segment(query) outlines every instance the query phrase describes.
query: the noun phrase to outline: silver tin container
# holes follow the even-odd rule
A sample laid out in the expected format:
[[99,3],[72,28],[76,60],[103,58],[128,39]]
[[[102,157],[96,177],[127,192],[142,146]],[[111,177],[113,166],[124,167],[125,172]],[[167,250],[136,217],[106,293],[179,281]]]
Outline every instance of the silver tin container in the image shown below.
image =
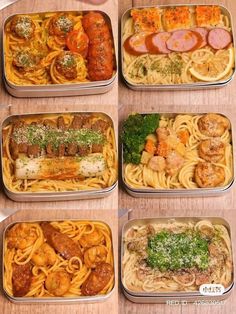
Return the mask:
[[[150,187],[138,188],[134,188],[125,182],[124,172],[123,147],[122,148],[122,154],[121,158],[122,166],[122,182],[128,194],[134,197],[150,198],[171,197],[187,197],[210,196],[218,196],[224,193],[229,191],[232,187],[234,183],[235,179],[235,173],[234,164],[233,167],[232,180],[225,186],[218,187],[212,188],[182,189],[155,189]],[[160,115],[164,115],[170,117],[174,117],[178,115],[196,115],[207,114],[205,113],[159,113]],[[232,133],[232,124],[230,118],[223,114],[217,113],[225,117],[230,121],[231,129],[231,135]],[[231,144],[234,150],[233,141]],[[234,161],[234,151],[232,158]],[[148,114],[147,112],[142,114]]]
[[[101,189],[87,190],[70,191],[60,192],[14,192],[8,189],[4,181],[3,172],[3,167],[1,167],[1,174],[3,179],[3,183],[4,191],[9,198],[15,201],[22,202],[29,201],[27,202],[40,201],[58,201],[73,200],[94,199],[103,198],[109,196],[115,189],[118,184],[118,179],[112,186]],[[111,117],[105,113],[101,112],[73,112],[49,113],[45,112],[43,113],[15,115],[8,116],[2,123],[1,128],[2,132],[3,128],[17,118],[26,118],[32,116],[39,116],[49,117],[55,115],[77,114],[82,113],[92,114],[92,113],[104,115],[107,119],[111,121],[112,126],[115,132],[114,123]],[[3,145],[1,142],[1,159],[3,155]],[[117,148],[117,141],[116,146]]]
[[[17,97],[44,97],[67,96],[74,96],[87,95],[100,94],[108,92],[114,86],[117,75],[117,64],[116,45],[113,32],[111,20],[109,16],[103,11],[95,10],[103,15],[110,29],[111,34],[113,43],[114,55],[114,75],[109,80],[101,81],[93,81],[85,83],[61,84],[35,85],[26,85],[22,86],[14,84],[7,79],[5,68],[5,52],[4,48],[5,26],[8,21],[14,16],[22,13],[18,13],[8,16],[5,20],[3,24],[3,30],[2,43],[3,51],[2,49],[3,72],[4,83],[7,90],[12,96]],[[88,13],[93,10],[85,10],[83,11],[64,11],[42,12],[36,12],[39,14],[51,13],[70,12],[76,12],[84,14]],[[25,14],[37,14],[32,12],[30,13],[23,13]]]
[[[131,10],[134,8],[128,8],[123,14],[121,18],[121,58],[122,74],[124,81],[129,88],[133,90],[147,91],[166,90],[192,90],[201,89],[218,88],[223,87],[227,85],[231,82],[235,75],[235,67],[231,76],[225,80],[214,82],[201,82],[181,84],[170,84],[166,85],[158,84],[154,85],[134,84],[130,82],[125,76],[124,71],[124,65],[123,40],[124,26],[127,20],[130,16]],[[169,8],[173,7],[186,6],[192,8],[196,7],[196,4],[183,4],[176,4],[162,5],[154,6],[156,5],[148,6],[142,6],[134,7],[135,9],[150,8],[157,7],[161,9]],[[235,47],[234,27],[233,26],[232,15],[226,7],[222,5],[217,4],[220,7],[222,13],[228,17],[231,28],[233,40],[233,47]],[[205,5],[210,6],[215,4],[197,4],[197,6]],[[236,60],[236,56],[234,52],[234,57]]]
[[[5,289],[3,280],[2,279],[3,291],[5,295],[11,302],[21,304],[33,304],[31,303],[40,304],[46,303],[55,304],[65,304],[88,303],[98,303],[105,302],[111,296],[114,291],[115,285],[115,276],[114,278],[114,284],[112,290],[108,293],[104,295],[89,296],[67,297],[45,297],[41,298],[31,297],[15,297],[8,294]],[[3,236],[2,257],[2,273],[3,279],[5,270],[4,267],[4,257],[5,253],[4,246],[4,242],[6,235],[7,230],[17,223],[21,223],[24,222],[28,223],[37,222],[44,222],[41,220],[33,220],[31,221],[16,221],[7,225],[3,232]],[[92,219],[94,220],[88,219],[68,219],[72,221],[86,221],[101,222],[109,228],[111,236],[112,246],[112,253],[114,258],[113,236],[112,231],[110,227],[106,222],[100,220]],[[57,221],[63,221],[67,219],[61,220],[55,219],[57,220],[48,220],[48,222]],[[114,273],[115,275],[115,262],[113,265]]]
[[[210,305],[211,304],[216,304],[225,299],[229,297],[232,292],[234,285],[234,273],[233,275],[232,282],[229,287],[225,288],[225,292],[220,296],[205,296],[200,294],[200,292],[165,292],[160,293],[136,292],[132,291],[125,287],[123,280],[123,263],[122,263],[124,252],[124,238],[125,234],[132,226],[139,225],[155,224],[162,223],[166,223],[171,221],[175,221],[179,222],[186,223],[190,221],[196,223],[204,219],[211,221],[214,224],[219,224],[224,226],[228,231],[231,240],[231,230],[230,225],[225,219],[218,217],[167,217],[165,218],[152,218],[132,219],[128,221],[124,224],[122,229],[121,250],[121,283],[123,292],[126,297],[131,301],[135,303],[163,303],[170,304],[170,302],[174,302],[171,304],[183,304],[183,302],[191,303],[194,302],[203,302],[205,305],[208,301]],[[234,266],[234,258],[232,246],[232,239],[231,241],[231,247],[233,258],[233,268]]]

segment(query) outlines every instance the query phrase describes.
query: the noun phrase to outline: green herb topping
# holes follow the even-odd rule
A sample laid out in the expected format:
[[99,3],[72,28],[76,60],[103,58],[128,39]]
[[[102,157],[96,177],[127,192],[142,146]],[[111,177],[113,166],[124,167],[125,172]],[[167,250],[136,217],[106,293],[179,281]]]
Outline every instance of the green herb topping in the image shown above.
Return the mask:
[[147,262],[150,267],[159,269],[162,272],[169,270],[173,271],[188,268],[196,267],[201,270],[206,270],[209,264],[209,260],[208,243],[206,239],[201,237],[197,232],[191,234],[185,233],[176,234],[165,231],[162,231],[154,236],[150,237],[148,243],[148,249],[147,247],[148,255]]
[[15,140],[17,144],[22,143],[26,143],[32,145],[36,144],[40,146],[41,149],[45,149],[48,144],[52,144],[54,148],[58,148],[60,144],[64,144],[75,143],[81,145],[104,144],[105,140],[105,136],[100,132],[85,128],[76,130],[72,129],[69,129],[65,131],[58,129],[51,128],[40,124],[36,125],[29,125],[25,126],[15,129],[12,135],[13,139]]

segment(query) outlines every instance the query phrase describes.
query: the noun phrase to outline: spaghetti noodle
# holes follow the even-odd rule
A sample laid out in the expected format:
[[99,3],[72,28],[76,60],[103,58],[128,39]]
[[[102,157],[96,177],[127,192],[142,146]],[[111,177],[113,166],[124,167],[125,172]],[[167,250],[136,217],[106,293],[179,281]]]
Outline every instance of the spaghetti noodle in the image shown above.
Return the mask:
[[130,188],[143,189],[185,189],[208,188],[226,186],[232,181],[233,175],[233,160],[231,138],[230,124],[227,118],[217,114],[193,115],[184,114],[171,117],[167,115],[161,115],[159,124],[156,128],[156,132],[147,136],[142,145],[146,145],[141,153],[139,164],[129,163],[125,163],[124,168],[124,178],[125,182]]
[[56,115],[45,116],[31,115],[23,117],[19,120],[16,119],[3,128],[3,178],[5,186],[11,191],[16,192],[52,192],[102,189],[113,185],[117,179],[117,158],[115,137],[112,123],[104,114],[82,114],[78,115],[66,114],[61,115],[55,114]]
[[134,225],[128,229],[124,236],[124,252],[122,262],[122,281],[125,288],[132,292],[144,292],[148,293],[165,292],[183,292],[198,291],[200,285],[213,283],[222,284],[227,289],[232,282],[232,275],[233,271],[231,242],[229,234],[225,226],[218,224],[214,224],[207,220],[202,220],[198,222],[184,222],[173,220],[166,223],[155,223]]
[[[98,266],[102,263],[111,267],[112,271],[108,281],[104,285],[101,290],[94,294],[108,294],[112,289],[114,284],[113,259],[111,232],[109,228],[105,223],[97,221],[67,221],[55,221],[48,223],[31,222],[19,223],[8,229],[4,241],[4,288],[8,295],[12,296],[16,296],[17,286],[16,282],[18,274],[16,273],[15,268],[28,266],[30,271],[30,278],[27,292],[20,296],[40,298],[60,296],[68,297],[83,296],[83,286],[87,284],[92,279],[92,275]],[[70,249],[71,241],[73,245],[78,246],[82,256],[74,255],[66,258],[64,254]],[[45,224],[48,224],[57,234],[53,242],[47,234]],[[59,280],[59,284],[55,282],[58,290],[53,290],[50,281],[53,276],[58,276],[60,273]],[[69,279],[68,286],[62,275]],[[64,293],[59,293],[59,289],[64,290]],[[23,285],[20,289],[26,289]],[[47,250],[44,249],[47,245]]]

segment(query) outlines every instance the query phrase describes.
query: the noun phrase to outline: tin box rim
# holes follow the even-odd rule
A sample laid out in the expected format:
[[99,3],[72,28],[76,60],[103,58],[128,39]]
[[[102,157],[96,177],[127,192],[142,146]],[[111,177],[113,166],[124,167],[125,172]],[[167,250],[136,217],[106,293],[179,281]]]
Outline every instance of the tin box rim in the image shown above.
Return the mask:
[[[113,241],[114,237],[113,236],[113,232],[111,226],[105,221],[98,219],[74,219],[67,218],[63,219],[59,219],[51,220],[53,219],[45,220],[17,220],[6,225],[3,231],[2,240],[3,238],[2,247],[2,285],[3,291],[6,296],[11,302],[18,303],[44,303],[42,302],[49,303],[70,303],[77,302],[81,303],[92,302],[102,302],[108,299],[114,292],[115,287],[116,283],[116,271],[114,249]],[[87,221],[98,222],[102,223],[109,228],[111,236],[112,250],[113,258],[114,280],[113,286],[111,291],[106,294],[102,295],[91,296],[73,297],[44,297],[40,298],[34,297],[14,297],[9,295],[5,289],[4,280],[3,281],[5,271],[4,268],[4,258],[5,252],[4,243],[6,235],[7,230],[12,226],[18,223],[32,223],[46,222],[44,221],[51,222],[56,221],[61,222],[66,220],[75,221]]]
[[[187,296],[185,297],[192,296],[202,296],[199,291],[189,292],[158,292],[154,293],[142,292],[137,292],[130,290],[126,288],[123,282],[123,266],[124,244],[124,234],[135,222],[139,223],[142,221],[144,225],[153,220],[157,222],[156,223],[164,221],[201,221],[205,219],[212,222],[217,221],[217,223],[220,223],[226,227],[229,234],[231,246],[232,256],[233,272],[233,276],[232,281],[229,287],[225,288],[223,295],[232,289],[234,285],[234,276],[235,278],[234,269],[234,258],[233,243],[231,235],[231,226],[227,219],[223,217],[217,216],[208,216],[202,215],[204,216],[175,216],[157,217],[153,217],[133,218],[128,220],[123,224],[121,234],[121,281],[122,287],[129,295],[139,297],[180,297]],[[217,298],[217,296],[214,297]]]
[[[115,182],[110,186],[103,189],[83,190],[72,191],[54,192],[56,191],[50,192],[51,191],[43,192],[14,192],[9,189],[6,185],[4,180],[2,163],[3,149],[3,143],[2,140],[0,146],[1,152],[0,150],[1,156],[1,171],[3,186],[4,188],[9,194],[23,197],[26,196],[38,197],[43,196],[41,197],[54,196],[64,196],[65,194],[74,195],[72,194],[81,195],[92,195],[96,194],[97,195],[110,192],[118,185],[118,174]],[[103,115],[111,121],[114,132],[116,147],[116,155],[118,159],[118,154],[117,150],[118,146],[117,140],[116,131],[114,120],[110,115],[102,111],[66,111],[64,112],[42,112],[34,113],[14,114],[6,116],[1,123],[1,128],[0,132],[1,134],[5,124],[10,120],[19,117],[25,117],[43,115],[47,116],[54,115],[70,115],[82,113],[90,114],[94,114],[94,113]]]
[[[3,20],[2,39],[2,53],[3,75],[6,83],[12,88],[17,90],[21,89],[22,90],[27,89],[32,87],[36,88],[37,91],[41,91],[41,89],[59,89],[65,87],[67,90],[69,86],[73,89],[80,89],[97,87],[110,85],[117,77],[118,73],[117,50],[112,23],[110,16],[105,11],[99,10],[95,10],[89,9],[91,10],[62,10],[46,11],[28,12],[24,13],[20,12],[10,14]],[[72,12],[85,13],[94,12],[94,11],[102,14],[108,20],[110,28],[112,38],[113,42],[114,56],[114,73],[112,77],[108,80],[98,81],[93,81],[86,83],[59,84],[55,84],[33,85],[17,85],[10,82],[7,78],[5,68],[5,47],[4,43],[5,31],[5,26],[8,20],[14,16],[24,14],[24,15],[54,13],[58,13],[65,12],[67,13]]]
[[[122,179],[122,183],[125,187],[127,189],[136,193],[160,194],[164,193],[172,195],[177,194],[185,194],[196,193],[197,195],[201,194],[205,194],[213,192],[223,192],[227,190],[232,187],[235,182],[235,171],[234,162],[232,162],[232,178],[230,182],[225,186],[213,188],[209,188],[181,189],[165,189],[143,188],[133,188],[128,185],[125,181],[124,174],[124,166],[125,164],[123,158],[123,143],[121,146],[121,161]],[[203,115],[208,113],[198,112],[199,113],[191,112],[177,112],[179,113],[173,112],[160,112],[157,114],[162,115],[168,115],[172,116],[183,115]],[[231,135],[233,134],[233,125],[231,121],[231,120],[226,113],[212,112],[213,113],[218,114],[228,119],[230,123],[231,131]],[[232,154],[233,159],[234,161],[234,145],[233,136],[231,136]],[[155,113],[157,112],[137,112],[142,115],[148,114]]]
[[234,54],[235,64],[234,69],[232,75],[228,79],[219,81],[209,82],[183,83],[185,84],[156,84],[152,85],[148,84],[147,85],[139,84],[133,84],[127,80],[124,74],[123,49],[123,38],[124,20],[126,15],[133,9],[154,8],[152,7],[164,8],[173,7],[186,6],[190,7],[201,6],[213,6],[217,4],[213,3],[205,4],[207,3],[192,4],[188,3],[188,4],[183,3],[177,4],[159,4],[140,6],[136,6],[130,7],[123,12],[121,19],[121,68],[122,76],[126,84],[131,88],[137,89],[141,88],[146,89],[156,89],[154,88],[163,89],[167,88],[174,89],[189,88],[193,87],[198,88],[204,87],[207,88],[219,86],[224,86],[231,82],[235,75],[236,71],[236,59],[235,44],[236,42],[234,29],[233,24],[233,19],[232,14],[226,6],[220,3],[216,5],[226,12],[229,17],[230,22],[233,41]]

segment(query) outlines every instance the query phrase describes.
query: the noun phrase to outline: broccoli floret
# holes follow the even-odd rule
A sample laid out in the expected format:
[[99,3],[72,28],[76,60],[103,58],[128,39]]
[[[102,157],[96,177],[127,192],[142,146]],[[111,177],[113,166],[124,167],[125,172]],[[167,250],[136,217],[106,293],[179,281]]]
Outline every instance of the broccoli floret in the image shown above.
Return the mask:
[[154,133],[156,129],[159,125],[159,114],[149,114],[143,115],[139,114],[130,115],[123,123],[123,128],[121,138],[123,144],[124,158],[125,163],[139,164],[141,159],[141,154],[144,148],[146,136],[149,134]]

